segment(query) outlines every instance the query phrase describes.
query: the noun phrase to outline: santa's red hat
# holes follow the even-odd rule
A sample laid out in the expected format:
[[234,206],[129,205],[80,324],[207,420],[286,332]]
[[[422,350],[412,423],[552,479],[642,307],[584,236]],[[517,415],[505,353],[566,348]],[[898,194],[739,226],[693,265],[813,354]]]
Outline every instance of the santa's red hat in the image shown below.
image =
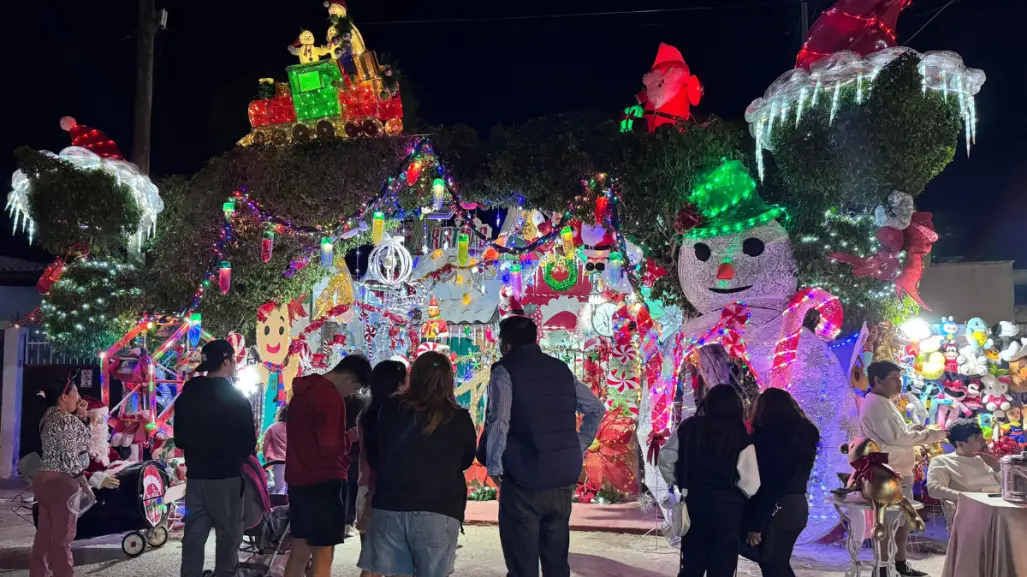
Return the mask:
[[655,68],[661,64],[671,62],[675,63],[686,64],[679,49],[673,46],[663,43],[661,43],[658,49],[658,53],[655,61],[652,67]]
[[109,158],[117,160],[125,160],[116,143],[100,130],[83,125],[78,124],[74,117],[69,116],[61,117],[60,124],[61,128],[70,133],[72,145],[85,148],[103,158]]

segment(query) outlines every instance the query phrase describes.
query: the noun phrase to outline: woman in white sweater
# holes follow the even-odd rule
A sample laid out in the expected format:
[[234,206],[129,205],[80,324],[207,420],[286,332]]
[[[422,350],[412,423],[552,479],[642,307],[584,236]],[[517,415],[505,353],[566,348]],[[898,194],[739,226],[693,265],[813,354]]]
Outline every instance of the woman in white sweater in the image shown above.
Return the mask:
[[986,446],[981,427],[974,419],[961,419],[954,422],[948,430],[948,440],[955,448],[954,452],[935,457],[930,461],[927,477],[928,492],[933,497],[942,501],[943,507],[947,520],[951,520],[960,494],[964,492],[980,492],[997,493],[1002,489],[997,459],[986,453]]

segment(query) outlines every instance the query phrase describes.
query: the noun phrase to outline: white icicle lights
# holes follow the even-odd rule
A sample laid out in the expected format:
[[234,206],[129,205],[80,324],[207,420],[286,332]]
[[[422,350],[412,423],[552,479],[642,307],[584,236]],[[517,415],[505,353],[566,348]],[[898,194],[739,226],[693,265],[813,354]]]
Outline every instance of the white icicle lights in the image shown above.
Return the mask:
[[[136,232],[130,235],[129,245],[132,250],[139,251],[144,240],[156,232],[157,215],[163,210],[164,205],[157,188],[147,175],[140,172],[137,166],[127,161],[101,157],[86,148],[73,146],[64,149],[56,155],[48,151],[41,151],[43,154],[69,163],[79,170],[101,170],[113,176],[119,184],[126,185],[131,191],[140,209],[140,219]],[[36,231],[36,224],[31,214],[29,199],[31,191],[31,178],[19,169],[12,176],[12,191],[8,194],[6,207],[11,216],[15,232],[19,226],[28,233],[30,243]]]
[[897,58],[909,54],[920,57],[919,70],[921,74],[924,94],[929,90],[940,92],[947,98],[957,99],[961,117],[964,123],[967,155],[976,137],[976,111],[974,98],[986,80],[983,70],[967,67],[959,54],[951,51],[932,51],[922,54],[908,47],[895,46],[861,57],[852,51],[839,51],[812,64],[808,72],[802,68],[791,69],[783,74],[768,88],[763,97],[755,99],[746,109],[745,118],[756,141],[757,161],[761,180],[764,172],[762,150],[770,150],[770,136],[776,124],[792,121],[798,126],[803,114],[825,98],[831,101],[830,121],[833,121],[839,105],[839,96],[842,89],[854,83],[856,87],[856,105],[862,104],[880,71]]

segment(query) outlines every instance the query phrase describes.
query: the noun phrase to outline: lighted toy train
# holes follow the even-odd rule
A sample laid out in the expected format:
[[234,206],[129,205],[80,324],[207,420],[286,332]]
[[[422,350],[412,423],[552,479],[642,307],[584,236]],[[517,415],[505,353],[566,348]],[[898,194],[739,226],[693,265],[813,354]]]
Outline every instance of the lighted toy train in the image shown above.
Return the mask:
[[300,142],[315,138],[354,138],[363,136],[394,135],[402,131],[402,106],[397,83],[389,66],[380,64],[372,51],[362,53],[364,65],[358,68],[356,73],[346,73],[340,61],[334,59],[298,64],[287,67],[289,82],[276,82],[272,79],[261,79],[258,98],[250,102],[247,113],[253,130],[237,143],[242,146]]

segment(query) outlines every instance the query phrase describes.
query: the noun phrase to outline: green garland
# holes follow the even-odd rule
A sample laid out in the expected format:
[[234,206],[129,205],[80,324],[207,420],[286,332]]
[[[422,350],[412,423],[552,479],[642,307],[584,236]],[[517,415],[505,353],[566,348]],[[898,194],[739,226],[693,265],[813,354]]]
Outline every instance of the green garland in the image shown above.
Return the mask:
[[568,271],[568,277],[561,281],[554,279],[552,273],[554,268],[558,263],[554,261],[546,264],[543,270],[543,278],[547,285],[555,291],[559,292],[563,292],[568,290],[577,284],[578,280],[578,275],[577,266],[572,262],[564,263]]

